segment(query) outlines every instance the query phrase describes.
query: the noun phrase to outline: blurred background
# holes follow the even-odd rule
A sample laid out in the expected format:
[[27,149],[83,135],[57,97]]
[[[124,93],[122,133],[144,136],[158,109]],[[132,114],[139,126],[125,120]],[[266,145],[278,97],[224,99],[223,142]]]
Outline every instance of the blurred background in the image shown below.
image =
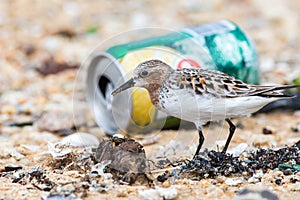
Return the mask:
[[[192,0],[188,1],[180,0],[175,3],[171,1],[123,1],[79,0],[71,1],[67,0],[63,1],[56,0],[46,1],[33,0],[27,1],[7,1],[0,1],[0,41],[2,46],[0,60],[0,92],[13,88],[24,88],[24,82],[30,82],[35,78],[30,71],[36,68],[41,68],[44,61],[50,57],[60,63],[66,62],[72,65],[78,65],[87,57],[88,53],[96,47],[99,43],[125,31],[129,31],[137,28],[154,27],[177,30],[187,27],[199,25],[224,19],[231,20],[236,23],[255,41],[260,57],[262,76],[262,82],[284,83],[293,80],[299,73],[300,56],[299,52],[300,44],[299,24],[300,20],[300,2],[289,0],[285,1],[273,0],[266,2],[258,0]],[[128,38],[129,42],[135,38]]]
[[[258,0],[192,0],[188,1],[180,0],[175,3],[171,1],[112,1],[92,0],[88,1],[80,0],[71,1],[67,0],[63,1],[56,0],[48,1],[31,0],[15,1],[0,1],[0,42],[2,46],[0,50],[0,101],[1,125],[14,124],[38,124],[39,130],[55,131],[49,126],[65,129],[63,124],[54,125],[48,122],[57,121],[57,113],[40,120],[41,113],[58,110],[69,113],[59,117],[67,120],[64,121],[72,121],[73,103],[76,107],[74,115],[79,124],[90,123],[90,127],[95,125],[90,114],[87,118],[81,116],[82,110],[88,111],[85,97],[84,80],[76,80],[78,70],[90,53],[104,41],[109,46],[109,41],[117,35],[140,28],[156,28],[176,30],[222,20],[231,20],[240,26],[254,41],[260,58],[260,78],[262,84],[288,84],[299,81],[300,67],[300,32],[299,28],[300,20],[300,2],[275,0],[266,2]],[[144,37],[132,34],[124,34],[123,42],[129,42]],[[10,127],[1,126],[2,133],[15,133]],[[72,98],[75,84],[77,89],[76,98]],[[25,132],[33,133],[32,129]],[[73,127],[71,123],[66,127]]]

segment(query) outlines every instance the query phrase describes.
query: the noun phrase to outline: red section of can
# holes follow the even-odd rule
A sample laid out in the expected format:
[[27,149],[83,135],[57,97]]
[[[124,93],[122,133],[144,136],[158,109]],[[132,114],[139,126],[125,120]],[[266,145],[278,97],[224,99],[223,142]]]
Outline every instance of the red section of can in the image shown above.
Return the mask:
[[185,68],[202,68],[197,62],[191,59],[185,58],[186,59],[182,59],[178,64],[177,67],[178,69]]

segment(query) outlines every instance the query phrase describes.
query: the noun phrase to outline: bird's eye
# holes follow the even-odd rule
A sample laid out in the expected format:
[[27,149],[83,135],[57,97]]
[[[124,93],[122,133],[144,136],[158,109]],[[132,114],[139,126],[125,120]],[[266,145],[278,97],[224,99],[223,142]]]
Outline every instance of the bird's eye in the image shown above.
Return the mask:
[[139,74],[143,77],[144,77],[148,75],[149,74],[148,71],[143,71]]

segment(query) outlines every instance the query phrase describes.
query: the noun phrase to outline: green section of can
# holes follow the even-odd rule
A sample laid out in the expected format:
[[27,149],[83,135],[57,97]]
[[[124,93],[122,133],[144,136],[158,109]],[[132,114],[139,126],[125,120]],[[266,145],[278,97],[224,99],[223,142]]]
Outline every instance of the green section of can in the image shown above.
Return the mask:
[[[174,33],[167,35],[138,41],[120,45],[109,48],[106,52],[114,56],[115,58],[120,59],[124,57],[129,52],[151,46],[167,46],[175,49],[184,55],[188,55],[192,51],[192,48],[203,48],[208,50],[209,54],[213,61],[213,63],[209,63],[203,68],[213,69],[224,72],[250,84],[259,84],[258,57],[254,45],[241,29],[235,24],[229,21],[221,21],[215,23],[203,25],[198,27],[189,28],[176,33]],[[191,45],[187,50],[182,48],[179,42],[183,42],[187,39],[193,41],[194,45]],[[207,66],[212,65],[214,66]]]
[[190,38],[192,36],[186,33],[177,32],[175,33],[174,33],[163,36],[152,38],[137,41],[119,45],[109,48],[106,52],[112,55],[116,58],[119,59],[123,58],[126,54],[134,50],[136,50],[151,46],[169,46],[175,42],[178,41],[182,40],[186,38]]
[[259,83],[259,76],[258,67],[257,54],[252,43],[248,40],[246,36],[239,27],[235,25],[235,29],[226,33],[220,34],[216,34],[206,37],[206,43],[211,55],[213,58],[218,70],[224,72],[228,74],[244,81],[248,83],[257,84]]

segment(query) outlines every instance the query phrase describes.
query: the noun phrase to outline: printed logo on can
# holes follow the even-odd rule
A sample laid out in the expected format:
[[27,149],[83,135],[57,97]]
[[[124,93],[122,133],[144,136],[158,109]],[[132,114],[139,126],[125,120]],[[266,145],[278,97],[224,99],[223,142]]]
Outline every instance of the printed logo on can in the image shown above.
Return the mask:
[[201,68],[200,64],[197,62],[191,59],[187,58],[183,59],[182,59],[178,62],[177,67],[178,69],[187,68]]

